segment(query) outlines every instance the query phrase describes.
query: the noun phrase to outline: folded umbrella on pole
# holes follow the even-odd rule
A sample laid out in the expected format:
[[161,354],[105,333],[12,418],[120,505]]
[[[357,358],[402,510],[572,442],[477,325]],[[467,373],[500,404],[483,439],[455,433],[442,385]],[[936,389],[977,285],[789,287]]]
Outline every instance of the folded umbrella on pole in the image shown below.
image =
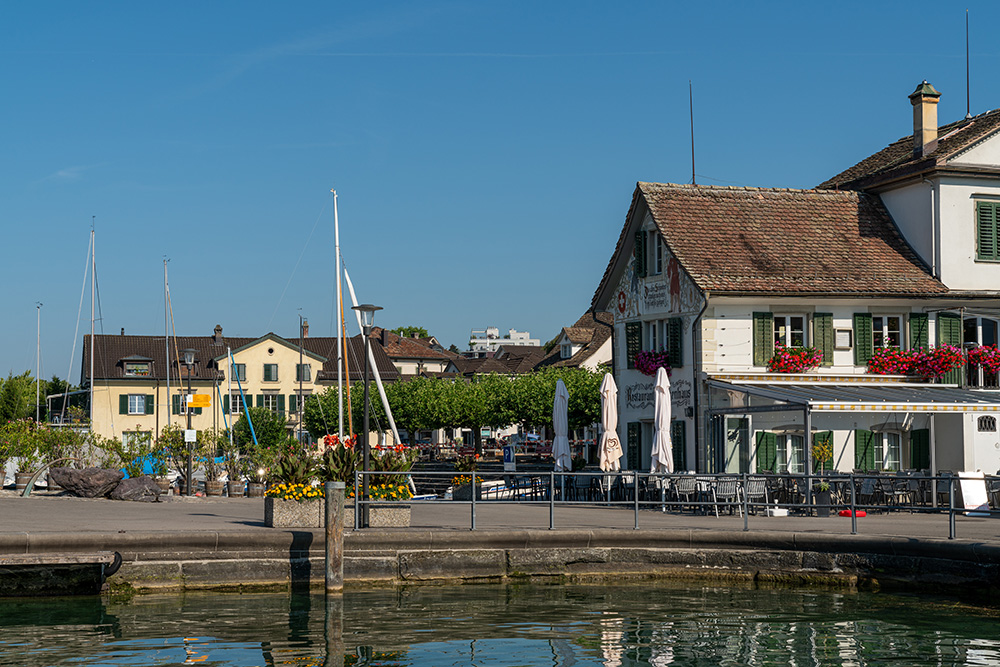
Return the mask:
[[555,471],[570,471],[572,467],[572,460],[568,437],[568,392],[563,381],[557,380],[553,405],[553,417],[554,437],[552,447],[552,453]]
[[665,369],[661,367],[657,371],[654,389],[654,431],[650,471],[654,473],[663,472],[673,472],[673,462],[672,445],[670,437],[671,402],[669,377]]
[[602,471],[609,472],[621,470],[620,459],[623,453],[616,429],[618,420],[617,401],[618,389],[611,373],[606,373],[600,387],[601,403],[601,422],[603,431],[600,439],[599,456],[599,464]]

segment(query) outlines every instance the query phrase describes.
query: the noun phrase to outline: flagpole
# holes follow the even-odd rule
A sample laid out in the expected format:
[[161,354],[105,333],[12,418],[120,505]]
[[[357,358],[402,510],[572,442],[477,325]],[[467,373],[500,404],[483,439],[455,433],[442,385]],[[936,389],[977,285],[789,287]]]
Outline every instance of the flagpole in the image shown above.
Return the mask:
[[339,238],[338,193],[333,188],[333,201],[335,234],[336,284],[337,289],[336,306],[338,311],[337,324],[337,371],[338,393],[338,436],[341,442],[344,437],[343,402],[343,347],[342,343],[344,334],[343,325],[343,299],[341,277],[341,260]]

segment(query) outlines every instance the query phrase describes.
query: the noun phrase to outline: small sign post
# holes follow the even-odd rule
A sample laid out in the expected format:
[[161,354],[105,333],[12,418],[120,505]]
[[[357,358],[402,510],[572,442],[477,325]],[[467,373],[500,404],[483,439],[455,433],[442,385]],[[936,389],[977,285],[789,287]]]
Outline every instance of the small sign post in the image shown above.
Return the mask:
[[508,444],[503,446],[503,452],[504,472],[516,472],[515,446]]

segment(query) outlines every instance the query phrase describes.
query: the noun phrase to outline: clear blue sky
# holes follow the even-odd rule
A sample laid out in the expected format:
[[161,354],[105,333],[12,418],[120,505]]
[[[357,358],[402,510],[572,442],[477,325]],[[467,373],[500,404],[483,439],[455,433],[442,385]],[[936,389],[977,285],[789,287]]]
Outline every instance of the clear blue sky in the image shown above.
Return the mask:
[[[339,192],[342,250],[361,300],[383,306],[377,325],[421,325],[445,343],[466,347],[470,329],[494,325],[549,340],[586,310],[608,262],[637,181],[690,182],[688,81],[693,80],[698,181],[703,184],[809,188],[912,130],[908,94],[925,78],[942,92],[938,118],[944,123],[965,115],[965,7],[972,9],[972,113],[999,107],[1000,48],[991,35],[1000,18],[1000,3],[975,0],[965,4],[918,2],[763,3],[451,2],[11,2],[0,4],[0,207],[4,236],[0,276],[0,372],[35,368],[36,305],[42,301],[42,373],[79,381],[80,345],[69,369],[92,216],[95,220],[103,332],[163,335],[163,259],[167,257],[177,333],[207,336],[218,322],[230,336],[296,335],[299,313],[310,319],[312,335],[331,335],[335,275],[331,187]],[[87,301],[77,341],[90,327]]]

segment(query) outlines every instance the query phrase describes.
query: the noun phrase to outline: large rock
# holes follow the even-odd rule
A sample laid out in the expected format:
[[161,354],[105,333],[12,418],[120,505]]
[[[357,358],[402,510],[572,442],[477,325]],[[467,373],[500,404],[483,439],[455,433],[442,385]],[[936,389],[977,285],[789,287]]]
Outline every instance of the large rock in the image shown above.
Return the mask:
[[49,473],[54,481],[65,490],[78,497],[91,498],[103,497],[110,493],[124,478],[124,472],[120,470],[90,467],[82,469],[56,467],[50,469]]
[[143,477],[130,478],[122,480],[110,494],[110,498],[114,500],[149,502],[157,502],[160,494],[160,488],[153,478],[149,476],[141,476]]

